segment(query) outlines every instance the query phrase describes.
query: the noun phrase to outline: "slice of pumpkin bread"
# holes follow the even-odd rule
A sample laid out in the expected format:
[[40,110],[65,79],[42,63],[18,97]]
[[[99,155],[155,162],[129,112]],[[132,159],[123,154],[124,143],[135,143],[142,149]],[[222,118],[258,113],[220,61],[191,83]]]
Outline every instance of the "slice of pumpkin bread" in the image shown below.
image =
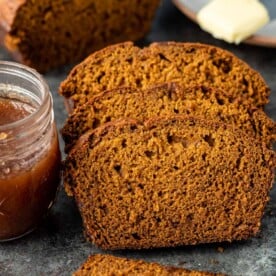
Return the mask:
[[196,85],[214,86],[224,91],[230,99],[241,98],[244,104],[252,104],[258,107],[263,107],[268,101],[269,89],[262,77],[244,62],[229,52],[214,46],[195,43],[182,43],[172,42],[154,43],[149,46],[142,49],[136,47],[130,42],[113,45],[94,53],[73,69],[65,81],[62,82],[59,90],[60,94],[73,102],[74,107],[84,103],[97,93],[107,90],[122,86],[145,88],[154,84],[174,81],[179,82],[185,87]]
[[118,88],[98,94],[86,103],[76,108],[67,120],[62,130],[62,135],[66,144],[65,151],[68,152],[72,147],[80,136],[86,132],[107,122],[122,118],[131,118],[143,121],[152,117],[160,115],[184,114],[211,119],[219,119],[224,122],[236,125],[248,133],[250,136],[263,138],[269,144],[276,138],[276,124],[262,110],[243,106],[239,100],[230,101],[228,96],[222,91],[215,89],[199,86],[184,88],[179,84],[173,83],[168,83],[143,90],[140,88]]
[[158,117],[141,124],[134,120],[123,120],[105,124],[98,128],[83,135],[67,157],[64,163],[64,180],[66,192],[75,198],[82,217],[86,235],[88,239],[103,249],[144,248],[166,247],[247,239],[257,234],[260,228],[261,220],[272,184],[275,165],[275,153],[259,140],[246,136],[243,131],[216,121],[180,116]]
[[110,276],[114,275],[131,276],[171,276],[222,276],[225,274],[206,272],[188,270],[183,268],[164,266],[157,263],[143,261],[143,260],[130,259],[121,257],[118,257],[110,255],[97,254],[95,255],[91,255],[73,275],[74,276]]

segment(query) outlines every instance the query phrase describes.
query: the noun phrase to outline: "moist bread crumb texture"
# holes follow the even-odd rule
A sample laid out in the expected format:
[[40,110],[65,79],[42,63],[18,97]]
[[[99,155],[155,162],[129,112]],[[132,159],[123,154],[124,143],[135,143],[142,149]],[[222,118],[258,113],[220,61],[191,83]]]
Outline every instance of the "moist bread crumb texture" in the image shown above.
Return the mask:
[[239,98],[231,101],[226,93],[216,88],[198,86],[183,88],[180,84],[174,83],[167,83],[146,89],[122,87],[100,93],[86,103],[75,108],[67,120],[62,130],[62,135],[66,145],[66,153],[70,150],[82,134],[103,124],[121,118],[131,118],[143,121],[153,117],[174,114],[192,115],[193,116],[217,120],[234,125],[245,131],[247,135],[261,139],[269,145],[275,140],[276,134],[276,125],[273,120],[268,117],[263,110],[248,106],[244,106]]
[[199,85],[211,86],[216,87],[224,91],[228,96],[230,101],[240,97],[244,105],[248,104],[252,104],[257,107],[264,107],[268,100],[270,90],[261,76],[246,64],[228,51],[213,46],[196,43],[182,43],[172,42],[154,43],[149,46],[142,49],[136,47],[130,42],[114,45],[103,49],[91,55],[84,61],[74,68],[70,74],[60,87],[60,94],[72,101],[75,107],[88,101],[91,97],[100,92],[122,86],[143,88],[160,83],[173,81],[181,83],[184,88],[188,86]]
[[101,48],[109,44],[127,40],[135,41],[142,38],[149,31],[155,12],[159,5],[160,0],[87,0],[84,1],[80,0],[41,0],[37,1],[27,0],[20,1],[0,0],[0,33],[3,33],[2,42],[7,48],[14,55],[16,59],[43,72],[58,66],[81,60],[92,52]]
[[272,145],[275,140],[275,122],[266,115],[263,109],[269,98],[269,89],[260,75],[232,54],[216,47],[194,43],[154,43],[142,49],[128,42],[107,47],[93,54],[72,70],[70,74],[60,87],[60,92],[74,107],[62,130],[68,155],[64,163],[64,181],[67,194],[74,197],[81,214],[87,239],[103,249],[138,249],[187,245],[248,239],[259,232],[264,211],[273,182],[276,159]]
[[91,255],[73,275],[74,276],[106,276],[117,275],[126,276],[149,275],[171,276],[169,275],[178,276],[223,276],[223,274],[217,273],[204,272],[187,270],[182,268],[170,267],[161,265],[156,263],[152,263],[146,262],[142,260],[133,260],[125,258],[108,255],[97,254],[95,255]]
[[125,119],[106,124],[83,135],[69,154],[64,164],[64,180],[67,193],[74,196],[82,217],[87,238],[103,249],[141,248],[165,247],[246,239],[255,235],[259,231],[264,208],[268,199],[268,193],[272,185],[275,162],[275,155],[261,139],[252,138],[233,126],[226,125],[219,121],[180,116],[174,116],[153,118],[143,123]]

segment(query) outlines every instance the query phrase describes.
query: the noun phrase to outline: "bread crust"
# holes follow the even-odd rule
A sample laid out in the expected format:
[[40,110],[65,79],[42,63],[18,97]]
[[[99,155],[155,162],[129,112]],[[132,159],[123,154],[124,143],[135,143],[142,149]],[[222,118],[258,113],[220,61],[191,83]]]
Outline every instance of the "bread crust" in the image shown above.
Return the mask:
[[[138,48],[127,42],[123,44],[112,45],[92,54],[81,63],[73,68],[69,75],[61,84],[58,92],[66,98],[70,98],[74,103],[74,107],[82,104],[87,101],[96,94],[119,86],[132,86],[143,87],[164,82],[175,81],[187,85],[185,77],[189,79],[189,85],[202,84],[207,86],[211,85],[217,87],[227,85],[225,89],[233,99],[240,96],[244,99],[244,103],[248,102],[263,108],[268,101],[270,90],[260,74],[243,61],[228,51],[212,45],[208,45],[200,43],[178,42],[168,41],[170,42],[155,42],[144,48]],[[98,80],[92,79],[99,72],[103,72],[104,78]],[[187,63],[186,59],[194,59],[194,64]],[[84,74],[89,82],[81,79]],[[131,59],[132,63],[127,64],[127,58]],[[122,84],[117,81],[122,78]],[[159,75],[155,80],[155,74]],[[234,84],[229,86],[230,81]],[[235,76],[232,80],[233,73]],[[169,57],[171,53],[171,61]],[[118,76],[117,80],[114,76]]]

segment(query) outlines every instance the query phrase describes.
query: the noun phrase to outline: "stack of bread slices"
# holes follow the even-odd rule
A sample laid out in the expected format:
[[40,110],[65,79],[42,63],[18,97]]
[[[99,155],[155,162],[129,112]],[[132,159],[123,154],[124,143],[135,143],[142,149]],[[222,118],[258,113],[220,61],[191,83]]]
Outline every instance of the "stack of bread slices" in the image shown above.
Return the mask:
[[269,100],[269,89],[262,77],[245,63],[229,52],[213,46],[194,43],[154,43],[142,49],[127,42],[107,47],[94,53],[74,68],[60,87],[60,94],[64,96],[70,113],[62,131],[68,155],[64,163],[64,180],[66,192],[75,199],[81,214],[87,238],[102,249],[138,249],[175,246],[248,239],[259,232],[262,218],[274,177],[276,160],[273,145],[276,135],[275,122],[266,115],[264,109]]

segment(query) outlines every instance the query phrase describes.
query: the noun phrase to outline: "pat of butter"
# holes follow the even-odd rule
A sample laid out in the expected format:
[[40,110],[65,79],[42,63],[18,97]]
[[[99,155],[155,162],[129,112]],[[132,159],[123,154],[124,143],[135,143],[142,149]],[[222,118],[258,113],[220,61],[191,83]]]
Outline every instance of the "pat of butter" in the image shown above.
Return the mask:
[[199,11],[197,15],[197,19],[199,24],[202,29],[212,34],[216,38],[222,39],[228,42],[237,44],[239,43],[253,34],[262,27],[269,21],[269,15],[264,5],[257,0],[214,0],[210,2]]

